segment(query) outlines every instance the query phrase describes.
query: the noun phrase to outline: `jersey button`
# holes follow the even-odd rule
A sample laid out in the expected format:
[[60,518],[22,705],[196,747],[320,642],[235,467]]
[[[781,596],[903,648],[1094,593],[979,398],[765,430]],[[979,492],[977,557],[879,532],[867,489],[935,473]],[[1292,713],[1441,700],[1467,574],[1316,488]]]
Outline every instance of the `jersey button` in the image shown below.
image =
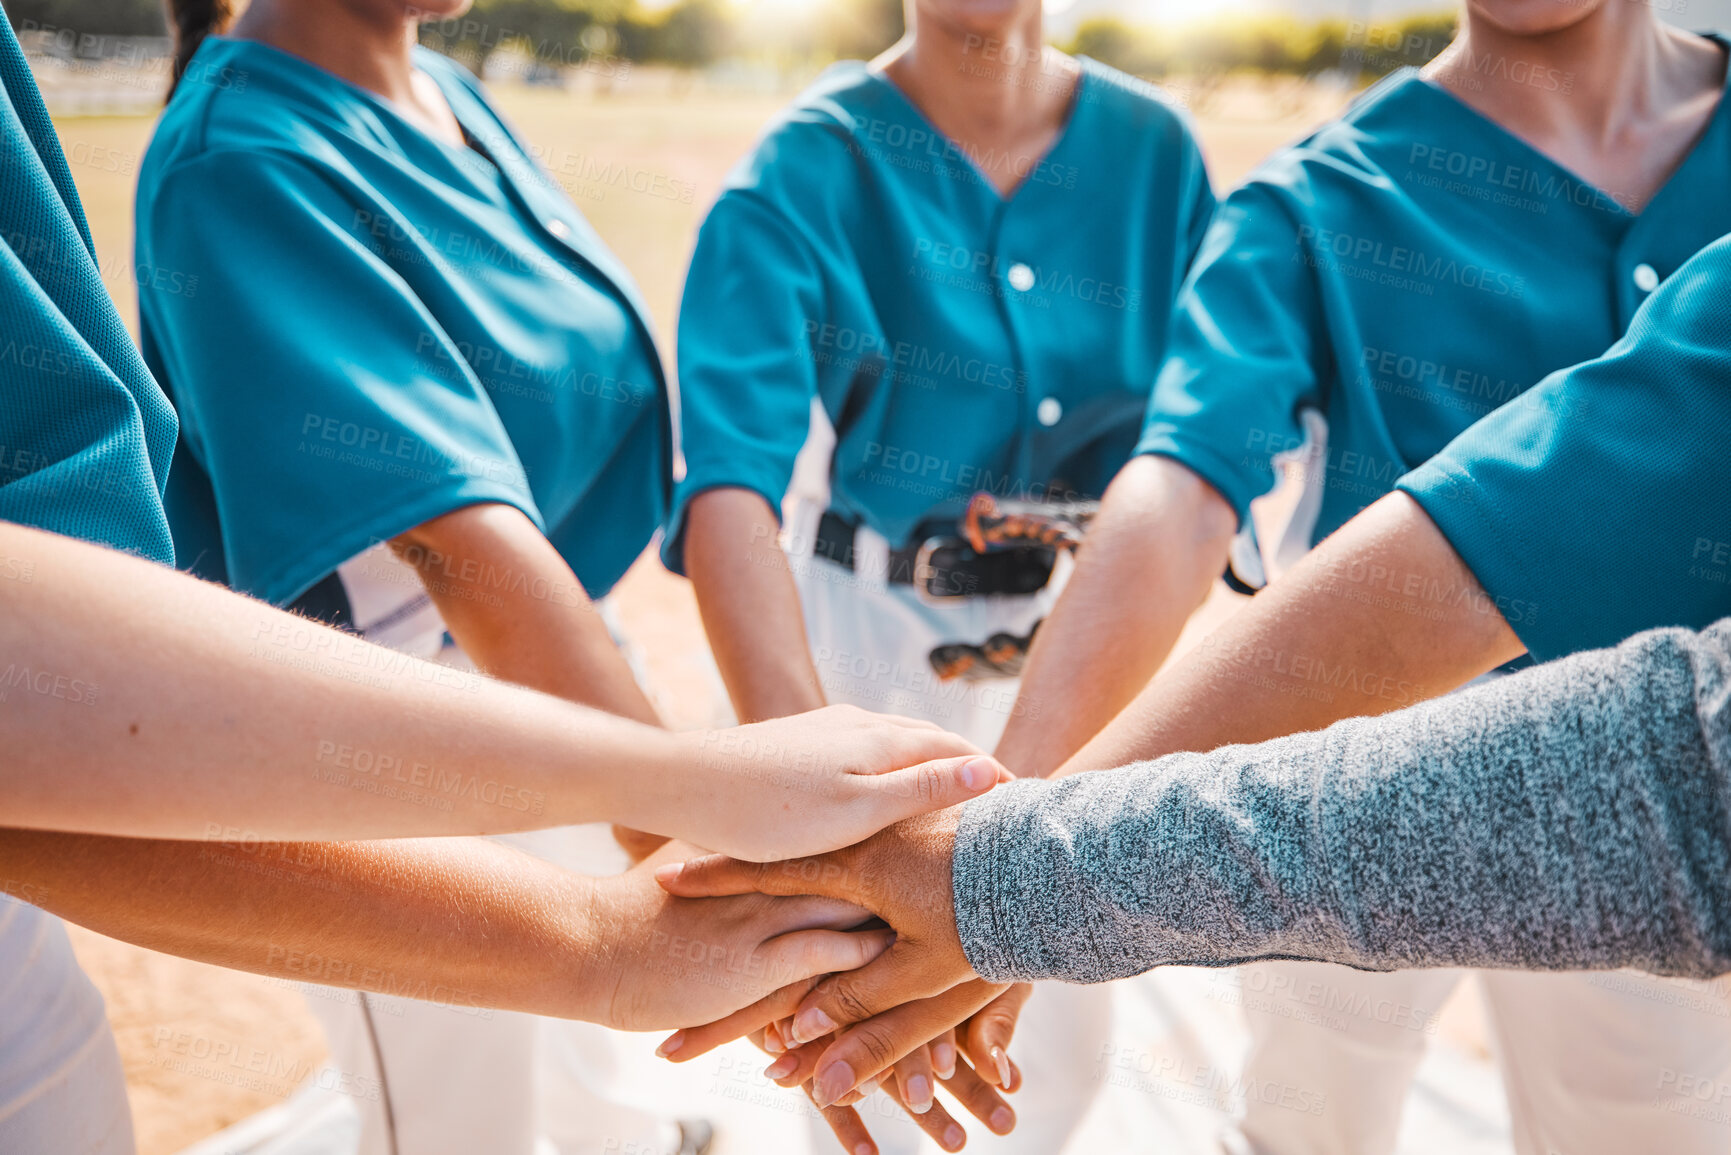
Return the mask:
[[1019,263],[1012,264],[1008,271],[1008,280],[1010,285],[1019,292],[1026,292],[1034,286],[1036,277],[1032,269],[1024,263]]
[[558,239],[566,239],[571,231],[569,226],[562,220],[556,218],[547,221],[546,226],[549,232]]
[[1057,398],[1048,396],[1039,402],[1036,411],[1036,416],[1041,425],[1049,428],[1056,425],[1061,419],[1063,414],[1063,408],[1061,403]]
[[1660,279],[1655,269],[1650,264],[1640,263],[1633,270],[1633,281],[1638,290],[1644,293],[1650,293],[1657,288]]

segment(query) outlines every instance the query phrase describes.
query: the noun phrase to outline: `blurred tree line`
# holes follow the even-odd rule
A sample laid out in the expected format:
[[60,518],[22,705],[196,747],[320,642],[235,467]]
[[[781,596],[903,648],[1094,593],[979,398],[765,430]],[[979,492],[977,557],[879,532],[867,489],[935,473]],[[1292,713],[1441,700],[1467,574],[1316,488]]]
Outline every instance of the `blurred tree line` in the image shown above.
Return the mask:
[[167,36],[167,30],[163,0],[5,0],[5,8],[15,30],[44,29],[67,30],[79,36]]
[[903,27],[901,0],[829,0],[796,13],[777,13],[773,28],[758,28],[753,17],[726,0],[679,0],[651,11],[630,0],[477,0],[472,9],[459,19],[422,26],[422,42],[452,55],[479,71],[493,52],[508,43],[549,64],[577,64],[591,56],[609,55],[643,63],[661,63],[684,68],[700,68],[722,60],[767,50],[782,56],[829,59],[874,55],[900,37]]
[[1127,72],[1154,79],[1177,74],[1220,73],[1240,70],[1305,75],[1334,70],[1368,76],[1381,76],[1407,66],[1422,66],[1446,47],[1456,34],[1457,18],[1452,12],[1367,24],[1335,19],[1310,22],[1275,15],[1229,18],[1178,27],[1139,26],[1115,17],[1095,17],[1082,22],[1065,50],[1089,56]]
[[[641,62],[697,68],[764,46],[784,55],[826,59],[873,56],[900,37],[903,27],[901,0],[828,0],[796,14],[778,13],[771,27],[757,27],[728,0],[682,0],[650,10],[630,0],[478,0],[462,18],[423,25],[422,41],[479,71],[499,48],[519,49],[550,66],[579,64],[593,56],[614,56]],[[164,0],[6,0],[5,9],[16,30],[52,29],[86,41],[90,51],[97,51],[97,39],[106,36],[167,36]]]
[[[522,51],[551,70],[603,56],[694,69],[732,58],[747,57],[807,62],[872,56],[894,42],[903,32],[902,0],[825,0],[801,8],[766,11],[738,7],[730,0],[678,0],[650,11],[635,0],[478,0],[462,18],[423,25],[422,42],[459,59],[479,73],[500,48]],[[1439,15],[1366,25],[1337,20],[1307,22],[1273,15],[1224,17],[1181,27],[1137,24],[1112,16],[1085,19],[1065,48],[1143,77],[1226,73],[1240,70],[1307,75],[1332,69],[1370,77],[1426,62],[1454,37],[1455,16]],[[162,0],[5,0],[14,27],[68,29],[80,35],[167,35]]]

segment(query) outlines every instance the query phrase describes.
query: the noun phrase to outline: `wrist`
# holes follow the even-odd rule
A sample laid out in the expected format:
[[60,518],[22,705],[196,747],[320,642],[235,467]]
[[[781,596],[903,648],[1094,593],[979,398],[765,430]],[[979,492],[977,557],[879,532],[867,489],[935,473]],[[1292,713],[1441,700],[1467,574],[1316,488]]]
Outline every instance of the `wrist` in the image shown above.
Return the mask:
[[609,993],[616,989],[615,974],[617,963],[608,950],[606,907],[599,880],[572,874],[549,894],[547,907],[552,924],[552,948],[545,952],[545,969],[537,1001],[549,1008],[545,1013],[559,1017],[598,1023],[607,1022]]
[[821,682],[811,657],[802,642],[777,653],[761,653],[753,656],[749,663],[732,662],[731,677],[725,677],[731,700],[741,724],[751,724],[790,716],[822,708],[828,704]]
[[712,731],[674,732],[655,727],[632,726],[628,735],[629,750],[617,773],[610,775],[605,813],[596,816],[601,820],[646,832],[672,837],[688,837],[692,802],[702,802],[706,794],[699,781],[704,740]]

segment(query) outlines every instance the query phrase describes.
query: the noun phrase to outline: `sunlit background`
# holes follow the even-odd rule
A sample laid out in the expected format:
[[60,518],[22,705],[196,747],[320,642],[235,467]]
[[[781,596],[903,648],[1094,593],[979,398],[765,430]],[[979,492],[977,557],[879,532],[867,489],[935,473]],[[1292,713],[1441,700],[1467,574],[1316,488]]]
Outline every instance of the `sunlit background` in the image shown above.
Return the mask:
[[[782,83],[836,58],[872,56],[900,35],[902,0],[479,0],[464,19],[427,26],[424,41],[461,59],[494,80],[497,67],[539,83],[565,83],[572,68],[626,62],[695,71],[730,68],[743,74],[771,69]],[[1170,74],[1246,70],[1303,75],[1334,72],[1355,80],[1426,62],[1452,35],[1454,6],[1446,0],[1047,0],[1048,28],[1052,41],[1156,80]],[[124,38],[163,38],[162,0],[8,0],[5,6],[28,49],[69,60],[112,59]],[[1641,0],[1675,23],[1700,30],[1731,23],[1731,0]]]

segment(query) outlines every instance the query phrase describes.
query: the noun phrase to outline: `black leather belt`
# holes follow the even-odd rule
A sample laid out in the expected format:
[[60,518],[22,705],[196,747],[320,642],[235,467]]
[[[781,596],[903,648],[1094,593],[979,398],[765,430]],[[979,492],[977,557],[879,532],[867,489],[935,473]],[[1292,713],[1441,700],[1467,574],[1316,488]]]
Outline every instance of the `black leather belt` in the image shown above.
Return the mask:
[[[887,582],[913,586],[924,597],[938,600],[993,595],[1029,595],[1045,587],[1055,566],[1056,550],[1047,547],[1023,546],[978,553],[958,534],[955,521],[933,520],[920,524],[907,545],[890,550]],[[826,511],[820,521],[813,554],[851,571],[856,569],[855,545],[858,526],[832,511]]]

